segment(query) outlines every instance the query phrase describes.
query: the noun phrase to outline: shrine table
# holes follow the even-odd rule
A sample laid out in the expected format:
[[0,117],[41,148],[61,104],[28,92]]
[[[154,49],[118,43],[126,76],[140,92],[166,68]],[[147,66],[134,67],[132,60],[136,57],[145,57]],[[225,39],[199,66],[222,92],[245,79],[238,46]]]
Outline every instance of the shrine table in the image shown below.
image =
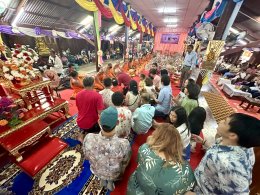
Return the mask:
[[36,81],[24,86],[22,86],[18,84],[13,85],[11,88],[12,93],[18,95],[23,99],[26,104],[28,109],[31,109],[32,107],[30,100],[32,98],[31,93],[37,94],[36,93],[37,90],[43,91],[46,94],[51,94],[51,91],[49,86],[51,82],[51,81],[47,79],[44,79],[40,81]]
[[228,84],[224,83],[223,86],[223,91],[231,97],[235,96],[242,97],[252,97],[252,95],[250,93],[242,91],[243,90],[237,89],[236,89],[235,85]]
[[55,99],[53,100],[55,101],[46,102],[39,106],[32,109],[25,113],[25,115],[23,119],[22,118],[23,122],[19,124],[12,128],[1,128],[0,131],[0,138],[1,138],[18,130],[38,120],[46,118],[49,115],[55,112],[62,111],[66,117],[67,118],[71,117],[70,116],[68,113],[68,105],[67,101],[59,98]]
[[45,122],[41,120],[37,120],[32,123],[21,128],[20,129],[1,137],[0,140],[0,145],[12,155],[15,157],[18,162],[22,160],[23,158],[19,151],[20,150],[37,142],[44,134],[48,134],[51,135],[51,131],[49,125]]

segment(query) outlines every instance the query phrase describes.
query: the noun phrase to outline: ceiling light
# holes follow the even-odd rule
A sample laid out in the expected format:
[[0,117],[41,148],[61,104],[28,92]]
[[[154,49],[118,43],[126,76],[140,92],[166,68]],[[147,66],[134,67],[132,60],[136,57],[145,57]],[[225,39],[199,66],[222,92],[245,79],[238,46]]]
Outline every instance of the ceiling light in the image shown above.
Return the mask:
[[82,25],[83,25],[87,26],[93,22],[93,17],[89,15],[90,16],[88,16],[79,23]]
[[176,18],[165,18],[163,21],[166,23],[175,23],[179,20]]
[[11,25],[14,26],[16,26],[17,23],[20,17],[21,17],[25,10],[24,11],[24,7],[22,7],[14,19]]
[[235,34],[238,34],[240,32],[238,30],[232,27],[231,27],[229,31]]
[[167,27],[174,28],[178,27],[177,26],[177,24],[168,24]]
[[109,32],[110,32],[114,31],[120,27],[120,26],[116,24],[114,25],[109,28]]
[[161,8],[159,9],[159,13],[176,13],[176,8],[172,7],[167,7],[169,8],[164,7],[166,8]]

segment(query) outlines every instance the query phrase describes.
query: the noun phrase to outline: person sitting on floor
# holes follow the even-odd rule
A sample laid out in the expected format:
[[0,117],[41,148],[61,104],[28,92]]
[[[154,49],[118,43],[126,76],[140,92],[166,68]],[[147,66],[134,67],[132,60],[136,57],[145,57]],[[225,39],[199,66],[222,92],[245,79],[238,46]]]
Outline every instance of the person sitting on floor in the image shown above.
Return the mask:
[[[260,120],[251,116],[240,113],[235,113],[220,122],[217,129],[217,133],[221,138],[219,142],[208,148],[206,153],[194,173],[196,180],[196,184],[194,192],[186,192],[185,195],[206,194],[250,194],[250,185],[252,181],[252,172],[255,161],[255,156],[253,147],[260,147]],[[203,143],[204,139],[198,139],[197,142]]]
[[76,105],[78,109],[77,124],[82,134],[80,135],[79,136],[79,141],[83,139],[84,134],[91,132],[99,132],[100,130],[98,123],[99,115],[104,108],[102,96],[97,92],[93,90],[94,84],[94,78],[92,77],[85,77],[83,81],[83,85],[85,89],[79,92],[76,97]]
[[152,135],[148,137],[146,143],[139,147],[138,154],[138,164],[137,168],[130,178],[128,184],[127,190],[127,194],[135,195],[140,194],[145,194],[149,195],[156,194],[182,194],[187,191],[194,188],[195,181],[193,173],[190,167],[189,163],[183,160],[183,147],[181,138],[179,133],[174,126],[168,123],[161,123],[155,130]]
[[52,89],[56,89],[60,84],[60,78],[57,73],[53,70],[48,70],[48,69],[44,71],[43,76],[46,78],[50,79],[51,83],[50,84],[50,88]]
[[156,98],[158,94],[157,93],[155,89],[155,85],[154,87],[153,82],[151,78],[149,77],[148,76],[145,80],[145,86],[143,91],[148,93],[149,94],[151,98],[155,96]]
[[131,78],[127,73],[123,72],[119,69],[116,71],[117,77],[117,79],[120,86],[122,86],[123,84],[124,90],[124,95],[126,94],[129,88],[129,83],[130,85]]
[[135,80],[131,80],[129,86],[129,90],[126,95],[125,103],[132,112],[134,112],[139,105],[140,103],[140,96],[138,92],[138,86],[136,81]]
[[118,123],[118,113],[117,109],[113,107],[109,107],[101,113],[100,119],[100,123],[101,131],[99,134],[93,134],[91,133],[87,134],[83,142],[83,149],[86,159],[90,161],[90,169],[92,173],[98,177],[101,181],[101,185],[111,191],[113,191],[115,187],[114,185],[114,181],[120,180],[130,160],[131,154],[131,149],[129,141],[126,139],[115,136],[116,133],[115,128]]
[[111,90],[112,82],[111,78],[105,78],[103,81],[105,87],[106,88],[99,92],[101,95],[102,96],[105,108],[106,108],[113,105],[112,100],[111,98],[114,92]]
[[[206,142],[202,143],[199,143],[195,141],[198,139],[204,139],[203,131],[204,123],[206,119],[206,110],[202,107],[197,107],[193,109],[193,111],[189,114],[188,119],[189,125],[191,133],[191,139],[190,143],[191,147],[191,158],[190,163],[193,170],[197,169],[196,168],[199,164],[205,153],[205,144]],[[211,140],[208,140],[207,143],[210,141]]]
[[125,106],[123,106],[124,102],[124,97],[123,93],[119,92],[115,92],[112,96],[112,102],[116,108],[118,112],[118,120],[119,122],[115,129],[116,133],[117,136],[123,138],[127,138],[129,135],[131,131],[131,124],[132,112]]
[[133,114],[132,121],[132,130],[138,134],[143,134],[147,133],[150,128],[152,127],[152,123],[155,112],[155,108],[150,104],[150,95],[147,93],[142,93],[141,96],[141,107],[136,109]]
[[142,91],[145,87],[145,82],[146,76],[144,74],[140,74],[140,81],[138,87],[139,85],[139,91]]
[[195,85],[196,84],[194,79],[190,78],[188,79],[184,82],[184,87],[179,93],[176,97],[173,97],[173,101],[176,102],[181,102],[184,98],[186,96],[184,92],[184,90],[187,86],[189,84],[194,84]]
[[113,79],[111,78],[116,78],[116,77],[113,71],[113,67],[111,63],[108,63],[108,64],[105,71],[105,76],[110,78]]
[[158,99],[154,96],[153,98],[157,104],[155,108],[155,117],[161,117],[166,118],[170,111],[170,107],[172,98],[172,90],[170,84],[170,78],[168,75],[164,75],[161,79],[162,87],[159,93]]
[[183,107],[179,106],[175,106],[177,107],[172,107],[169,116],[171,124],[173,124],[176,128],[180,134],[183,143],[184,151],[184,159],[186,160],[190,160],[191,145],[190,144],[191,133],[189,128],[188,119],[186,111]]
[[151,69],[149,72],[150,79],[151,77],[153,80],[153,84],[155,87],[156,91],[159,91],[161,86],[161,77],[157,75],[156,70],[157,69]]
[[118,85],[118,80],[115,78],[113,78],[112,81],[112,86],[111,90],[114,92],[119,92],[123,93],[123,87]]
[[50,66],[50,70],[56,71],[55,72],[59,75],[61,75],[63,72],[63,64],[59,56],[55,54],[57,53],[53,50],[51,50],[48,62],[51,67]]
[[74,71],[70,73],[70,85],[73,90],[73,92],[70,98],[71,100],[75,100],[76,98],[76,96],[82,89],[83,91],[84,87],[82,81],[79,77],[78,72]]
[[[188,116],[192,110],[196,107],[198,107],[198,98],[200,91],[200,87],[196,84],[188,84],[186,88],[184,90],[185,96],[182,101],[177,102],[175,102],[185,108]],[[175,101],[174,98],[173,100]]]
[[104,89],[103,81],[105,76],[104,72],[102,68],[100,68],[100,69],[96,76],[95,75],[94,89],[98,91],[100,91]]

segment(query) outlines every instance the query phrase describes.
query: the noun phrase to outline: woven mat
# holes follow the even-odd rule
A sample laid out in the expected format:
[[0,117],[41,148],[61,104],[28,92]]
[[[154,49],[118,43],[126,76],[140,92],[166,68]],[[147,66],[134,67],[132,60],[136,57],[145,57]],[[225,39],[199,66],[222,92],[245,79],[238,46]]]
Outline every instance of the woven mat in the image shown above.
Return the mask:
[[212,113],[214,117],[218,124],[221,120],[222,120],[228,117],[235,112],[233,108],[229,105],[221,95],[214,93],[207,92],[203,92],[203,96],[204,96]]

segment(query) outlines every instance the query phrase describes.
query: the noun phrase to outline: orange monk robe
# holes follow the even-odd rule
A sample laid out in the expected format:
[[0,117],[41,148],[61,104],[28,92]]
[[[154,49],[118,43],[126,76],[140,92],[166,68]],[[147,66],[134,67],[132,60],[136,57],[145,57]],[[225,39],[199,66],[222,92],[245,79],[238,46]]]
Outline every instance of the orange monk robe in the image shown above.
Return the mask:
[[127,61],[126,64],[125,62],[122,68],[123,73],[124,72],[128,72],[129,70],[129,66]]
[[111,69],[107,69],[105,73],[105,76],[111,78],[111,79],[116,78],[116,77],[112,68]]
[[82,79],[82,77],[78,77],[77,79],[71,78],[70,81],[70,85],[73,90],[73,92],[71,96],[71,99],[75,99],[77,94],[82,90],[84,89]]
[[98,91],[100,91],[104,89],[103,81],[105,77],[105,76],[104,72],[100,72],[95,76],[94,83],[94,89]]

